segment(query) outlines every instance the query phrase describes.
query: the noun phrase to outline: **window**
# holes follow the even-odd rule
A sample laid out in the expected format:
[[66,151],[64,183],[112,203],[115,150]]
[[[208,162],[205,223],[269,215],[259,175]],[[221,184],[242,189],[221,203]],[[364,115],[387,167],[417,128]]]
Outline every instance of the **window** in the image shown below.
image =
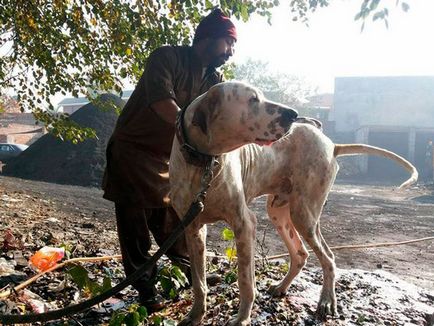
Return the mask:
[[0,150],[0,151],[5,152],[11,152],[14,150],[8,145],[1,145]]

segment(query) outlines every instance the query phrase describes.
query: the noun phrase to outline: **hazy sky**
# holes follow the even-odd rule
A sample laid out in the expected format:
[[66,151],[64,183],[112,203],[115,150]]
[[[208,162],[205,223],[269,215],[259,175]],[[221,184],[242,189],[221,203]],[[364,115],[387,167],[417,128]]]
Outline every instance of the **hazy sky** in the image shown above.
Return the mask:
[[287,11],[282,8],[274,11],[271,27],[262,17],[255,17],[247,23],[237,22],[238,38],[234,62],[241,63],[248,57],[269,62],[272,69],[303,77],[319,87],[321,92],[333,92],[335,77],[345,76],[434,75],[434,46],[433,42],[434,24],[434,0],[406,0],[411,9],[406,13],[396,6],[396,0],[381,0],[389,9],[389,28],[381,21],[372,22],[371,18],[365,22],[365,29],[361,32],[361,21],[353,21],[363,0],[334,0],[329,7],[319,9],[310,16],[309,27],[291,20]]

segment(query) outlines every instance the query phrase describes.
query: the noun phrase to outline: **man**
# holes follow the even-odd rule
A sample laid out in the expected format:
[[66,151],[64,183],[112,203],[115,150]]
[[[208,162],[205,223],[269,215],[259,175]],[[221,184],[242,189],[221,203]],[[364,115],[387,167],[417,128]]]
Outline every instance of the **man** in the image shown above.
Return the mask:
[[[191,101],[214,85],[222,81],[222,75],[215,69],[227,61],[234,53],[234,45],[237,39],[235,26],[218,8],[201,20],[196,30],[192,46],[164,46],[155,50],[148,59],[145,70],[136,88],[123,109],[107,148],[107,165],[103,182],[104,198],[115,202],[115,208],[120,246],[126,275],[130,275],[148,260],[151,245],[150,230],[159,246],[165,241],[179,221],[174,210],[170,206],[168,195],[169,191],[168,165],[175,128],[175,119],[179,111],[186,108]],[[139,293],[140,303],[148,308],[150,312],[158,310],[163,307],[163,302],[157,294],[152,281],[156,273],[156,267],[151,273],[134,284]],[[170,259],[189,273],[188,253],[184,237],[181,237],[166,254]]]

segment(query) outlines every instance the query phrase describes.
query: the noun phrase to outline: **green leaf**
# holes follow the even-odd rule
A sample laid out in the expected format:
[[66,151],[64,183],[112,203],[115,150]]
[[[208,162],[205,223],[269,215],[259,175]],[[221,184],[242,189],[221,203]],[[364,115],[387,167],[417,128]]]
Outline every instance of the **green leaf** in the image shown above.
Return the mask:
[[189,283],[188,279],[184,272],[177,266],[173,266],[172,271],[174,277],[180,284],[180,286],[184,286]]
[[162,317],[158,315],[154,315],[152,319],[153,323],[156,325],[161,325],[162,321],[163,323],[163,319]]
[[148,317],[148,312],[146,307],[142,306],[141,306],[137,308],[137,312],[138,312],[141,318],[141,322],[142,321]]
[[136,326],[140,324],[140,316],[138,312],[136,311],[128,313],[125,317],[124,320],[124,321],[127,326]]
[[73,265],[72,267],[67,270],[67,272],[72,278],[79,288],[82,289],[86,287],[88,282],[89,282],[88,271],[83,267],[79,265]]
[[105,276],[103,280],[103,284],[101,290],[102,293],[107,291],[108,290],[112,288],[111,279],[110,277],[106,276]]
[[225,252],[226,255],[229,260],[233,260],[237,256],[237,252],[235,248],[227,248],[226,247]]
[[112,315],[111,320],[110,318],[109,326],[121,326],[125,318],[125,314],[121,312],[116,312],[116,313]]
[[163,289],[166,293],[169,293],[172,288],[173,288],[173,284],[171,280],[170,279],[166,277],[162,277],[161,279],[160,277],[160,283]]
[[234,271],[230,271],[225,275],[224,279],[225,283],[230,284],[231,284],[237,281],[237,273]]
[[231,230],[227,228],[224,228],[222,232],[222,236],[223,240],[228,241],[230,241],[234,239],[234,232]]

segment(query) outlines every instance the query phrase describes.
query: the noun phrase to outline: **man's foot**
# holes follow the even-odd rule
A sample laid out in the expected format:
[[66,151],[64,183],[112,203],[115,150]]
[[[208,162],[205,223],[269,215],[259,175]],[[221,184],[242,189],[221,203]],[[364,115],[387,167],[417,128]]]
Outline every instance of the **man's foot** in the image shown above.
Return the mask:
[[165,302],[162,296],[157,294],[151,297],[150,297],[146,294],[147,295],[143,295],[139,293],[139,301],[140,305],[145,307],[147,310],[148,314],[152,314],[152,313],[160,311],[166,307]]

